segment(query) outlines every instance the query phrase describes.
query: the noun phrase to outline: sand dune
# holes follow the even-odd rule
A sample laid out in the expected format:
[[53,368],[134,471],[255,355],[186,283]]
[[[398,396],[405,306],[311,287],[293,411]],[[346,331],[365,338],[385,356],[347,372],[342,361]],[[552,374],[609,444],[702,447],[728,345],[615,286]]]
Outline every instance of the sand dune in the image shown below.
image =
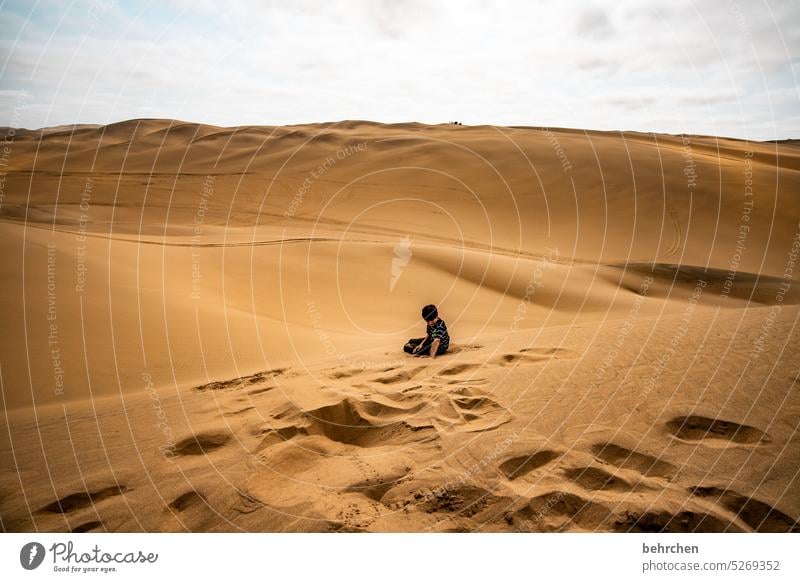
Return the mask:
[[[85,125],[15,132],[0,203],[0,239],[3,244],[0,359],[4,413],[0,514],[5,531],[797,531],[800,514],[797,323],[800,301],[794,266],[800,246],[800,151],[794,143],[755,143],[723,138],[547,129],[349,122],[286,127],[216,127],[166,120],[135,120],[104,126]],[[454,338],[451,353],[435,361],[407,357],[399,346],[424,331],[418,308],[431,302],[438,304]]]

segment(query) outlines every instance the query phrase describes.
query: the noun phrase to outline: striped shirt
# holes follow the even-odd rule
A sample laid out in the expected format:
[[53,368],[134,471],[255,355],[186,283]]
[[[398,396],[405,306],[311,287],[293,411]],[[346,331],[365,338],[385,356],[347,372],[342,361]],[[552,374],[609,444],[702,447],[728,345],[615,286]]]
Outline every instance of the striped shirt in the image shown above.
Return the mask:
[[432,341],[438,338],[440,342],[441,349],[446,350],[449,346],[449,342],[450,340],[446,324],[441,318],[438,318],[436,322],[432,324],[427,324],[427,333],[431,340]]

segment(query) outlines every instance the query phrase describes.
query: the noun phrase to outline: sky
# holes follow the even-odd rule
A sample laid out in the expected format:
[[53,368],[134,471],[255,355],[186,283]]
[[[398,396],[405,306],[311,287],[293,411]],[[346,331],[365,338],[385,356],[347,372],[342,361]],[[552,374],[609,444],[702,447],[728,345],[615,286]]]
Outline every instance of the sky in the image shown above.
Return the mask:
[[169,118],[220,125],[278,125],[360,119],[372,121],[512,125],[719,135],[757,140],[800,138],[800,0],[545,1],[461,0],[171,0],[132,2],[122,0],[0,1],[0,126],[34,128],[75,123],[103,124],[133,118]]

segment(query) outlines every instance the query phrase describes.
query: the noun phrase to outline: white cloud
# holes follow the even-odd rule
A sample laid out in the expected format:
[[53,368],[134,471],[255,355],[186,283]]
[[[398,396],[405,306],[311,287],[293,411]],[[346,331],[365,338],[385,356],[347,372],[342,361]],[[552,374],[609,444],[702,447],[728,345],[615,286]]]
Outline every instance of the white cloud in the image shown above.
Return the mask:
[[463,122],[722,134],[759,139],[800,136],[796,112],[800,111],[796,67],[800,54],[800,3],[790,1],[751,3],[740,0],[680,0],[663,7],[630,0],[611,2],[501,2],[493,0],[315,1],[230,1],[223,4],[182,0],[131,7],[113,1],[81,0],[70,8],[48,0],[31,14],[28,5],[3,6],[0,49],[8,57],[0,72],[0,91],[22,92],[21,106],[0,95],[0,125],[15,121],[30,127],[78,122],[103,123],[143,115],[178,118],[226,125],[258,123],[267,125],[360,118],[391,122],[410,120],[437,122],[458,119]]

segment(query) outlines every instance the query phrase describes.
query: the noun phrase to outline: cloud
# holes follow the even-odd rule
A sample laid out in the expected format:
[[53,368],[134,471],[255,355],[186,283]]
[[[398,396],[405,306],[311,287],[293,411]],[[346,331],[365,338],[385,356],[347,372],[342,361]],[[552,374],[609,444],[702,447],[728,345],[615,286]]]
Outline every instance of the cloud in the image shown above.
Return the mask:
[[[143,114],[218,124],[287,124],[355,118],[394,121],[439,122],[457,118],[466,123],[565,126],[588,128],[723,134],[760,139],[800,135],[795,113],[798,109],[796,65],[800,57],[800,2],[771,1],[758,5],[742,1],[677,0],[665,7],[628,0],[613,2],[510,2],[494,0],[374,2],[370,0],[288,1],[229,0],[223,8],[211,1],[180,0],[135,5],[114,1],[78,0],[72,5],[46,0],[35,9],[23,2],[4,5],[0,12],[0,55],[0,91],[24,94],[21,106],[0,92],[0,126],[15,119],[27,127],[73,123],[106,123]],[[760,106],[758,123],[746,124],[746,119]],[[780,106],[769,109],[771,95]]]
[[625,110],[630,111],[646,108],[656,103],[658,99],[656,96],[619,96],[615,97],[607,97],[602,99],[603,103],[616,107],[621,108]]
[[577,34],[581,37],[585,37],[593,39],[612,37],[615,31],[609,19],[608,13],[602,8],[595,6],[590,6],[581,10],[579,14],[576,29]]

